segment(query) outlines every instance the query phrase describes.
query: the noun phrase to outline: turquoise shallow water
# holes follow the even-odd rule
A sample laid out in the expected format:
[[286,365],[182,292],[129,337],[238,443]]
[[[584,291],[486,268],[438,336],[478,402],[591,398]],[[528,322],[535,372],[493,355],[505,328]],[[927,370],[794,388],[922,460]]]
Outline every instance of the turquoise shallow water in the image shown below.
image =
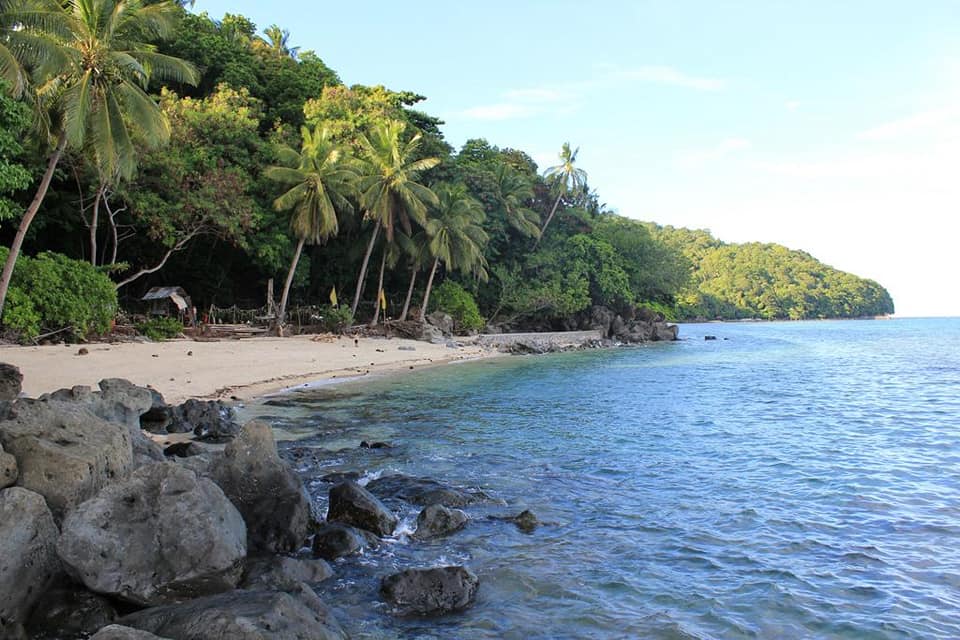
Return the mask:
[[[318,587],[354,638],[960,638],[960,320],[892,320],[888,321],[683,325],[679,343],[532,357],[514,357],[449,366],[359,385],[342,385],[286,396],[281,406],[249,407],[301,438],[295,445],[313,447],[318,460],[299,464],[320,510],[329,486],[316,480],[326,472],[352,469],[374,474],[401,472],[482,489],[502,502],[466,508],[472,520],[464,531],[436,543],[414,543],[403,534],[364,558],[337,562],[338,578]],[[477,606],[461,614],[435,619],[395,619],[377,599],[378,578],[400,568],[465,562],[482,578]],[[515,513],[529,507],[547,524],[530,535],[485,516]],[[361,440],[388,440],[397,447],[388,451],[356,449]],[[418,509],[403,511],[407,532]]]

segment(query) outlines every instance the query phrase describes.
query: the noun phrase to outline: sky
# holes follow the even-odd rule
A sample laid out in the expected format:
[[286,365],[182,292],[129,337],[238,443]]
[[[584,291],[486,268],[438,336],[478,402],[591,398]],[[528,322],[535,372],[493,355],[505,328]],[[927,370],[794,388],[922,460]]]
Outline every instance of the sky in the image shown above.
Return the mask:
[[680,227],[703,228],[727,242],[774,242],[808,252],[829,265],[881,282],[893,296],[899,316],[960,315],[960,0],[683,1],[597,0],[592,3],[540,0],[430,1],[330,3],[307,1],[196,0],[193,10],[218,19],[228,12],[246,15],[262,29],[274,23],[290,31],[290,44],[314,51],[348,84],[382,85],[427,96],[419,108],[445,121],[444,135],[455,148],[471,137],[528,152],[543,169],[554,164],[564,141],[580,149],[578,163],[606,206],[625,216]]

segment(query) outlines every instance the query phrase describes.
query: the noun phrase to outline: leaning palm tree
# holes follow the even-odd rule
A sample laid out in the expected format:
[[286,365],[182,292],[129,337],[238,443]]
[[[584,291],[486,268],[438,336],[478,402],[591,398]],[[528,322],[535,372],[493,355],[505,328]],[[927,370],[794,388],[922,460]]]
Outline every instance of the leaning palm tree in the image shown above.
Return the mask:
[[[57,165],[68,146],[82,153],[101,176],[131,177],[136,167],[137,151],[133,142],[134,134],[148,146],[161,145],[169,139],[169,124],[157,104],[145,91],[151,78],[196,84],[199,75],[192,65],[178,58],[158,53],[150,41],[170,37],[182,12],[179,4],[168,0],[148,5],[141,0],[65,0],[57,19],[58,30],[46,33],[56,41],[56,54],[46,58],[32,72],[37,102],[49,116],[50,131],[54,146],[35,196],[22,218],[0,277],[0,315],[3,308],[13,269],[29,226],[43,201]],[[21,30],[40,33],[40,29],[25,28]]]
[[277,211],[291,211],[290,227],[298,242],[286,279],[277,316],[277,325],[282,328],[293,277],[305,244],[317,244],[337,234],[339,226],[337,213],[352,213],[352,206],[346,197],[352,192],[356,176],[342,147],[333,142],[329,128],[312,129],[301,127],[302,147],[300,153],[285,145],[278,150],[279,159],[285,166],[270,166],[265,171],[266,177],[291,187],[272,203]]
[[412,231],[411,220],[425,226],[428,206],[437,204],[436,195],[427,187],[417,182],[420,173],[436,166],[441,161],[436,157],[417,158],[422,136],[419,132],[405,143],[402,139],[406,124],[400,121],[392,120],[374,126],[368,136],[360,135],[358,141],[360,149],[359,174],[360,203],[365,212],[365,217],[373,223],[374,228],[361,266],[351,311],[356,314],[370,258],[379,233],[383,229],[388,243],[393,241],[395,227],[399,226],[409,233]]
[[559,155],[561,163],[546,170],[544,175],[547,180],[552,182],[557,192],[556,198],[549,214],[540,230],[540,236],[536,239],[535,248],[538,246],[548,226],[552,220],[563,197],[570,193],[582,192],[586,184],[587,176],[585,171],[575,166],[577,156],[579,148],[571,150],[569,142],[565,142]]
[[486,263],[483,252],[488,236],[481,226],[485,218],[481,204],[471,196],[463,185],[442,184],[437,187],[438,204],[425,229],[429,239],[428,248],[434,259],[428,280],[419,316],[419,321],[424,322],[435,275],[440,262],[444,263],[448,269],[474,274],[482,280],[487,280]]
[[494,195],[509,224],[524,236],[538,238],[540,234],[540,222],[539,215],[527,205],[534,198],[534,192],[531,184],[525,177],[505,163],[499,163],[493,172],[494,182]]

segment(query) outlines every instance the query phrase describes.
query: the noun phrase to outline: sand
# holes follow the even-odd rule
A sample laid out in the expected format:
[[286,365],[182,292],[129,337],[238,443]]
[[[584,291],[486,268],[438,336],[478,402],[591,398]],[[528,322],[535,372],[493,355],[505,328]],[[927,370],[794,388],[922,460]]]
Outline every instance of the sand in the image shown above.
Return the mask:
[[[103,378],[125,378],[138,385],[152,387],[160,392],[168,403],[180,403],[189,398],[249,400],[269,393],[311,382],[397,372],[459,360],[485,357],[496,354],[492,349],[476,346],[450,347],[405,339],[361,338],[355,343],[353,338],[326,335],[208,341],[176,340],[158,343],[137,342],[105,344],[39,346],[34,347],[0,346],[0,361],[16,365],[24,375],[23,392],[30,397],[76,385],[95,386]],[[81,347],[88,352],[84,355],[79,354]]]

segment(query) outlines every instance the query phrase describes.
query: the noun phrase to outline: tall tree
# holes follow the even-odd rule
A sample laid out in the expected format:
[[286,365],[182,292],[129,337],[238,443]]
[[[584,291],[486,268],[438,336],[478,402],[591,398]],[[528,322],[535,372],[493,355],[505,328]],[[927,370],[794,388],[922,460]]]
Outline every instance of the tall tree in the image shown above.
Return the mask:
[[280,161],[288,166],[274,166],[266,168],[265,175],[269,178],[291,187],[274,201],[275,208],[280,211],[291,211],[290,227],[298,242],[285,283],[278,312],[277,322],[279,326],[283,325],[290,289],[304,244],[317,244],[337,234],[339,227],[337,212],[352,213],[352,206],[346,197],[352,192],[356,175],[350,166],[344,150],[332,141],[329,129],[311,129],[305,126],[301,130],[303,143],[300,153],[289,147],[282,147],[279,151]]
[[540,236],[536,239],[535,247],[538,246],[546,230],[553,218],[561,201],[566,194],[583,192],[587,181],[587,175],[585,171],[575,166],[579,148],[571,150],[569,142],[564,142],[559,156],[561,163],[546,170],[544,175],[547,180],[552,182],[554,187],[557,191],[557,195],[550,212],[540,230]]
[[423,323],[428,306],[430,294],[437,269],[442,261],[448,269],[474,274],[483,279],[487,279],[486,264],[483,251],[488,238],[482,227],[485,215],[479,202],[471,196],[463,185],[440,184],[436,189],[438,202],[425,230],[429,238],[428,250],[434,258],[418,319]]
[[55,169],[67,145],[85,153],[101,176],[131,177],[135,170],[137,155],[132,133],[149,146],[163,144],[169,137],[169,126],[156,103],[145,91],[151,77],[196,84],[198,73],[191,65],[177,58],[157,53],[152,41],[170,36],[182,11],[179,3],[167,1],[147,6],[140,0],[66,0],[60,17],[60,29],[44,33],[55,37],[58,51],[35,70],[36,94],[41,107],[49,110],[55,144],[35,196],[21,220],[0,278],[0,311],[1,315],[15,264],[27,231],[45,196]]
[[438,165],[440,160],[434,157],[417,158],[422,136],[419,132],[408,141],[401,139],[407,125],[399,120],[392,120],[374,125],[369,135],[360,135],[358,140],[360,149],[359,180],[360,202],[365,212],[365,217],[373,223],[373,230],[361,267],[351,309],[354,316],[359,303],[363,284],[371,255],[381,229],[385,232],[387,242],[393,241],[395,227],[399,224],[409,235],[412,231],[411,219],[422,226],[426,224],[428,207],[438,203],[437,198],[432,190],[417,182],[420,173]]
[[5,80],[12,96],[18,99],[23,95],[29,84],[29,73],[32,68],[49,61],[57,56],[58,48],[49,36],[50,32],[60,32],[63,28],[63,11],[55,0],[0,0],[0,65],[0,79]]

